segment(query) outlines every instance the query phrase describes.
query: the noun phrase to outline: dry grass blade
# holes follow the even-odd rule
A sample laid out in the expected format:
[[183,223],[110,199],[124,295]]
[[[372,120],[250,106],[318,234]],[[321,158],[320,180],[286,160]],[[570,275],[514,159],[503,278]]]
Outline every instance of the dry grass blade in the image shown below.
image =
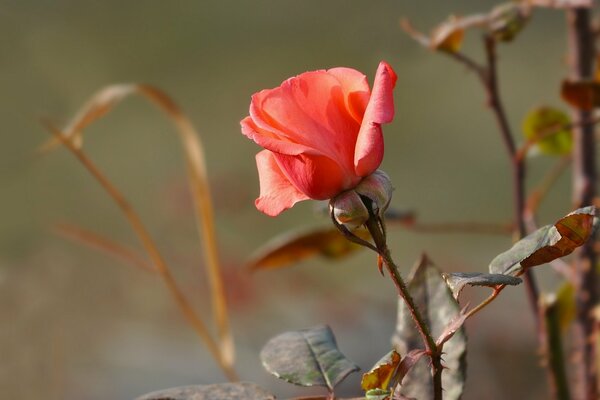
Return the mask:
[[[40,147],[42,151],[50,149],[62,142],[68,148],[90,169],[89,161],[81,151],[83,130],[92,123],[105,115],[119,102],[130,95],[137,94],[149,100],[160,108],[173,122],[181,139],[186,158],[190,186],[194,199],[197,223],[202,235],[206,261],[207,273],[210,283],[213,312],[220,339],[219,359],[231,368],[234,361],[234,344],[229,324],[224,286],[222,280],[216,242],[212,205],[202,146],[197,133],[190,121],[179,108],[165,93],[149,85],[124,84],[108,86],[95,94],[82,108],[68,125],[64,132],[54,131],[55,137]],[[123,197],[116,191],[110,194],[126,214],[132,210]],[[90,170],[109,192],[110,182]],[[137,221],[138,225],[130,220],[135,229],[142,227],[141,221]]]
[[53,228],[57,234],[74,241],[104,252],[125,263],[150,272],[156,272],[156,269],[136,251],[99,234],[68,224],[58,224]]

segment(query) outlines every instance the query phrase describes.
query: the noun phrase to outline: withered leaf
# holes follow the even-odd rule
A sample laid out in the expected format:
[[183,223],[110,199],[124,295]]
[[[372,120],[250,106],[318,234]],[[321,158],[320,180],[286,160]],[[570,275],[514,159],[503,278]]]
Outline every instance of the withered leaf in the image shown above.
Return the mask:
[[454,298],[458,300],[460,294],[466,285],[474,286],[480,286],[495,287],[501,285],[518,285],[523,281],[519,278],[508,275],[500,274],[490,274],[475,272],[457,272],[455,273],[443,273],[442,275],[447,284],[452,291]]
[[391,380],[394,376],[400,364],[401,358],[400,354],[396,350],[392,350],[376,363],[373,368],[362,376],[361,386],[364,391],[368,391],[372,389],[388,389]]
[[591,206],[576,210],[559,220],[553,225],[548,225],[541,228],[517,242],[507,251],[497,256],[490,264],[489,269],[492,274],[520,275],[528,268],[547,263],[553,260],[567,255],[586,242],[592,231],[595,212],[595,207]]
[[572,106],[579,109],[588,111],[600,106],[600,82],[589,80],[577,81],[563,80],[561,88],[561,95],[564,100]]
[[[345,256],[362,247],[350,241],[346,238],[335,228],[321,228],[307,231],[287,233],[276,237],[271,240],[254,253],[247,266],[252,270],[261,269],[272,269],[284,267],[301,261],[314,256],[321,256],[330,259],[337,259]],[[366,240],[370,238],[368,231],[364,229],[357,229],[354,234]]]

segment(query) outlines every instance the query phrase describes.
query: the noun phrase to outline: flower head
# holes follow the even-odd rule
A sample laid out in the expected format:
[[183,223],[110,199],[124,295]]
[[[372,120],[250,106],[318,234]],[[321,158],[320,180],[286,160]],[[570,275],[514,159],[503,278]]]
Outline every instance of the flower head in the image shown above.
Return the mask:
[[277,88],[260,91],[252,96],[249,115],[241,121],[242,133],[264,148],[256,157],[260,183],[260,195],[256,202],[256,207],[266,214],[274,216],[293,206],[296,202],[309,199],[324,200],[333,198],[342,192],[356,187],[362,179],[376,171],[382,161],[384,149],[381,124],[391,122],[394,115],[393,92],[397,76],[387,63],[380,62],[371,92],[365,75],[353,69],[343,68],[307,72],[287,80]]

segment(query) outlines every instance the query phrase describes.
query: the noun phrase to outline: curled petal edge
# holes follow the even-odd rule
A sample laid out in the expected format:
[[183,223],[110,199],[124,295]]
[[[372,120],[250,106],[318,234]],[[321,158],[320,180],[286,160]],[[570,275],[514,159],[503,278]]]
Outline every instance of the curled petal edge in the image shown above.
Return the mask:
[[255,204],[256,208],[265,214],[273,217],[290,208],[297,202],[310,199],[305,194],[301,192],[289,181],[280,168],[275,158],[273,153],[267,150],[263,150],[256,155],[256,162],[259,175],[260,189],[260,196],[256,199]]

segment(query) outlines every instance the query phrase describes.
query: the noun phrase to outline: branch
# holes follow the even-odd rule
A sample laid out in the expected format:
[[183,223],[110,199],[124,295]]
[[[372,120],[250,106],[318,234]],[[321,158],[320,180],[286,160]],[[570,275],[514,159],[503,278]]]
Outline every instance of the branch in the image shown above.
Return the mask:
[[[578,353],[582,357],[576,372],[577,381],[576,394],[577,399],[597,400],[599,396],[598,381],[596,374],[596,348],[592,339],[594,332],[594,323],[592,311],[598,300],[597,286],[598,282],[596,271],[597,256],[594,250],[594,240],[590,240],[576,252],[574,267],[577,275],[576,297],[577,313],[575,332]],[[577,126],[573,131],[574,144],[573,153],[573,200],[577,208],[593,204],[596,193],[596,171],[595,156],[596,144],[593,121],[591,112],[573,109],[572,114]],[[571,79],[582,80],[592,78],[595,57],[594,38],[592,27],[592,16],[589,9],[577,8],[567,10],[568,39]]]

